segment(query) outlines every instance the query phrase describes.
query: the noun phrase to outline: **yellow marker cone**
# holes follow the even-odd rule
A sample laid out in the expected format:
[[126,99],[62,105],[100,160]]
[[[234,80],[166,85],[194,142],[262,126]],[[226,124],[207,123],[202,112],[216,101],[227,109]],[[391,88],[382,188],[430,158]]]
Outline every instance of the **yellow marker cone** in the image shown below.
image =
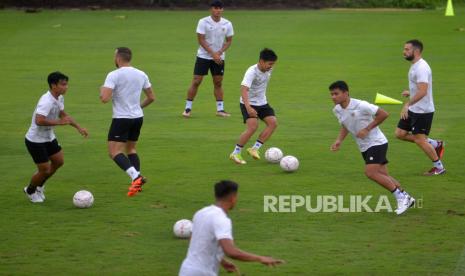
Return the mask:
[[375,104],[402,104],[402,102],[398,100],[391,98],[377,92],[375,100]]
[[452,0],[448,0],[446,9],[445,16],[454,16],[454,12],[453,7]]

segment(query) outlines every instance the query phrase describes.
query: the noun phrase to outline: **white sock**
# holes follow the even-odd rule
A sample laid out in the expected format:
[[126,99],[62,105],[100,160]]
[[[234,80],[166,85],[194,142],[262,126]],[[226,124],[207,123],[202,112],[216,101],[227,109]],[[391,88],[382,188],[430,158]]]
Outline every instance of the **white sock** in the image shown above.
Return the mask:
[[130,168],[126,170],[126,172],[130,177],[133,181],[134,180],[139,176],[139,172],[132,166]]
[[217,111],[224,111],[224,102],[222,101],[217,101],[216,103],[217,107]]
[[434,167],[435,167],[442,170],[443,169],[443,165],[440,159],[436,160],[438,161],[433,161],[433,163]]
[[257,140],[256,139],[255,145],[254,143],[253,149],[257,149],[256,150],[260,149],[260,148],[263,144],[261,141]]
[[397,188],[392,192],[392,193],[398,201],[404,199],[404,198],[406,195],[407,194],[401,191]]
[[193,101],[189,100],[186,100],[185,110],[186,109],[192,109],[192,107]]
[[435,149],[438,145],[438,144],[437,140],[432,139],[430,138],[426,138],[428,139],[428,143],[431,144]]
[[233,154],[240,154],[243,147],[237,144],[236,144],[235,148],[233,152]]

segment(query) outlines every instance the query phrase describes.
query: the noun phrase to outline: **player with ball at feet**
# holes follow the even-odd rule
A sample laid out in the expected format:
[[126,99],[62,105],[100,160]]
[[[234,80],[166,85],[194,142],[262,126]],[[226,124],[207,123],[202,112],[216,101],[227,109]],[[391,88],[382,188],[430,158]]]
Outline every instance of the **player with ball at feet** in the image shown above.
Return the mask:
[[25,193],[32,203],[42,203],[45,199],[44,191],[46,182],[64,163],[64,155],[61,147],[56,138],[54,131],[54,126],[67,125],[72,125],[82,136],[87,137],[88,133],[86,129],[81,127],[75,120],[64,111],[64,96],[68,89],[68,76],[58,72],[53,72],[48,75],[47,79],[49,86],[49,90],[44,94],[41,97],[32,116],[31,124],[25,138],[25,144],[33,160],[37,167],[37,171],[32,176],[29,185],[23,189]]
[[387,112],[377,106],[361,100],[350,98],[349,93],[349,88],[346,82],[342,81],[336,81],[329,86],[331,97],[335,105],[333,111],[338,120],[341,125],[341,129],[336,141],[332,144],[331,149],[333,152],[339,150],[341,144],[349,132],[350,132],[355,139],[358,145],[365,163],[365,173],[367,177],[391,192],[396,198],[398,205],[395,212],[399,215],[414,205],[415,199],[402,189],[398,181],[388,174],[386,154],[388,147],[388,141],[378,126],[390,115]]
[[271,76],[272,69],[277,60],[277,56],[273,50],[266,48],[260,52],[259,60],[257,64],[250,66],[246,72],[243,80],[241,84],[241,89],[240,108],[243,116],[243,120],[246,125],[246,130],[241,134],[233,152],[229,155],[231,160],[238,164],[246,164],[246,162],[242,157],[241,152],[243,147],[249,140],[258,128],[258,119],[264,120],[266,128],[261,132],[253,147],[247,149],[248,154],[252,156],[256,161],[260,159],[259,149],[271,136],[277,126],[277,122],[273,108],[267,103],[266,92],[267,86]]

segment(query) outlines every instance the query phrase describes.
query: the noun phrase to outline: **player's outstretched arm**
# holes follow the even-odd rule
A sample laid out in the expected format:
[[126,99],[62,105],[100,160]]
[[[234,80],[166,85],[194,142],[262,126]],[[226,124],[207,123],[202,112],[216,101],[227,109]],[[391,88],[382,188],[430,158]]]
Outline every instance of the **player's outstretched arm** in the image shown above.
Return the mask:
[[345,138],[348,134],[348,130],[343,126],[342,126],[339,134],[335,142],[331,145],[330,149],[333,151],[335,151],[339,150],[340,146]]
[[112,89],[107,87],[103,87],[103,85],[100,90],[100,99],[102,103],[106,103],[110,101],[112,97]]
[[275,259],[271,257],[257,255],[243,251],[236,247],[231,239],[222,239],[218,241],[224,252],[230,258],[242,261],[255,262],[259,262],[265,265],[270,266],[274,266],[285,263],[283,260]]
[[155,96],[153,91],[151,87],[144,89],[144,92],[146,96],[145,100],[141,103],[141,108],[144,108],[150,104],[155,101]]
[[81,127],[75,120],[64,111],[60,111],[60,115],[61,120],[64,120],[70,125],[77,129],[80,134],[85,137],[89,136],[88,135],[88,133],[86,129]]

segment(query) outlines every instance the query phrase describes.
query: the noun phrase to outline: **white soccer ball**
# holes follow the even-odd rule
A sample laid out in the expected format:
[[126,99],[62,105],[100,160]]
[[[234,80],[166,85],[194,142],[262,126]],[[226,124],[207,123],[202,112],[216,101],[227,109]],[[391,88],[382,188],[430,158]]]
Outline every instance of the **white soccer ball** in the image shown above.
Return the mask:
[[173,232],[176,237],[181,238],[188,238],[191,236],[192,232],[192,227],[193,225],[191,221],[187,219],[181,219],[174,224],[173,228]]
[[283,152],[278,148],[276,147],[272,147],[268,149],[267,149],[265,153],[265,158],[268,162],[273,163],[279,163],[283,156]]
[[73,201],[74,206],[75,206],[79,208],[88,208],[92,206],[94,201],[94,198],[91,192],[84,190],[80,190],[82,191],[79,191],[74,194]]
[[288,155],[288,156],[283,157],[280,162],[280,166],[283,170],[288,172],[292,172],[297,170],[299,166],[299,162],[297,158],[293,156]]

